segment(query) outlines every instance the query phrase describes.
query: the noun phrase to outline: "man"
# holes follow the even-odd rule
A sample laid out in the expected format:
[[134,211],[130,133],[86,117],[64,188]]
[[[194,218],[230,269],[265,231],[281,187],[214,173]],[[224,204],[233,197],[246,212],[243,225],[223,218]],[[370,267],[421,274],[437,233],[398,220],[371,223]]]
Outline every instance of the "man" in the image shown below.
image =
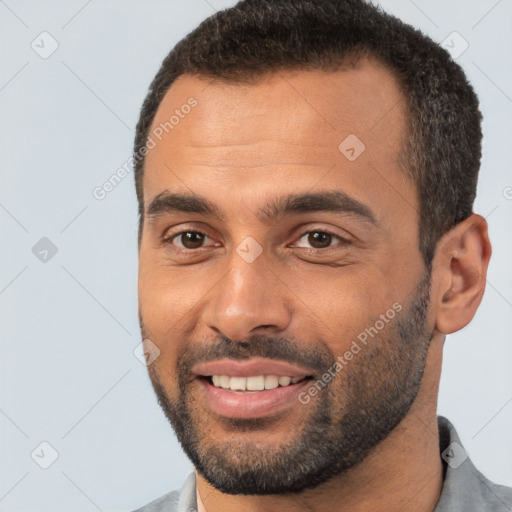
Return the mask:
[[472,212],[481,153],[481,119],[477,98],[460,67],[439,47],[419,32],[361,0],[246,0],[208,19],[171,50],[152,83],[141,112],[135,141],[136,187],[139,204],[139,320],[148,353],[148,370],[157,398],[195,469],[181,488],[142,507],[139,511],[433,511],[512,510],[512,490],[490,482],[473,466],[448,419],[435,416],[444,339],[470,323],[482,299],[491,250],[485,218]]

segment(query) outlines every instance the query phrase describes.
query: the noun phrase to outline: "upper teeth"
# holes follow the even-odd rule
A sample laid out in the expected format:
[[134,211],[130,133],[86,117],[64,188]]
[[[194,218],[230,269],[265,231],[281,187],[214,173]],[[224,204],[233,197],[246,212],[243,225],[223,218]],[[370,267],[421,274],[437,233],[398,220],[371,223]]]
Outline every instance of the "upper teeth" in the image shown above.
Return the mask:
[[274,375],[242,377],[231,377],[224,375],[213,375],[212,380],[214,386],[232,390],[251,391],[260,391],[266,389],[273,389],[279,386],[287,386],[295,383],[302,379],[302,377],[293,377],[283,376],[279,377]]

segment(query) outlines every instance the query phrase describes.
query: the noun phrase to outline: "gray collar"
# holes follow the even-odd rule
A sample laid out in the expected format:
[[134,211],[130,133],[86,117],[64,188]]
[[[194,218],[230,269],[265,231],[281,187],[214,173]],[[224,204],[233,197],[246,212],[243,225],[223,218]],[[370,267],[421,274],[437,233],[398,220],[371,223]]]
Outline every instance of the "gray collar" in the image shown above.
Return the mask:
[[440,451],[445,469],[445,475],[443,487],[435,512],[475,512],[479,511],[506,512],[512,511],[512,488],[497,485],[488,480],[484,475],[477,470],[468,456],[453,425],[444,417],[438,415],[438,421],[440,441]]

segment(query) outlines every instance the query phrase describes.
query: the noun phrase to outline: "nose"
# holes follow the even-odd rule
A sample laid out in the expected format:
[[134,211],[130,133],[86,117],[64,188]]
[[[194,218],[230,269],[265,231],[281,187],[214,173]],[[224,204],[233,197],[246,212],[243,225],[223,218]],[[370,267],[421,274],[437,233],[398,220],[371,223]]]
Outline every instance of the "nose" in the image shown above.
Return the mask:
[[246,262],[237,253],[233,253],[225,274],[212,291],[212,295],[203,312],[203,319],[206,325],[217,333],[234,340],[244,340],[251,335],[258,334],[276,334],[283,331],[289,326],[291,319],[291,307],[290,292],[276,272],[267,266],[263,254],[251,263]]

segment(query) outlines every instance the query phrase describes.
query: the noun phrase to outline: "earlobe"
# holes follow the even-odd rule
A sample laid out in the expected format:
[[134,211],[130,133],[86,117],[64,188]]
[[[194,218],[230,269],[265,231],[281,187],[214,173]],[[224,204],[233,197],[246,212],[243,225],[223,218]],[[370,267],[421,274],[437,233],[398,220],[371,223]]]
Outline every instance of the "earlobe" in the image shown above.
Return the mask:
[[488,228],[486,220],[481,215],[473,214],[445,234],[439,242],[434,260],[433,270],[437,284],[437,296],[432,299],[437,300],[436,309],[436,329],[445,334],[450,334],[463,328],[472,320],[481,302],[485,289],[487,270],[492,250],[488,234]]

